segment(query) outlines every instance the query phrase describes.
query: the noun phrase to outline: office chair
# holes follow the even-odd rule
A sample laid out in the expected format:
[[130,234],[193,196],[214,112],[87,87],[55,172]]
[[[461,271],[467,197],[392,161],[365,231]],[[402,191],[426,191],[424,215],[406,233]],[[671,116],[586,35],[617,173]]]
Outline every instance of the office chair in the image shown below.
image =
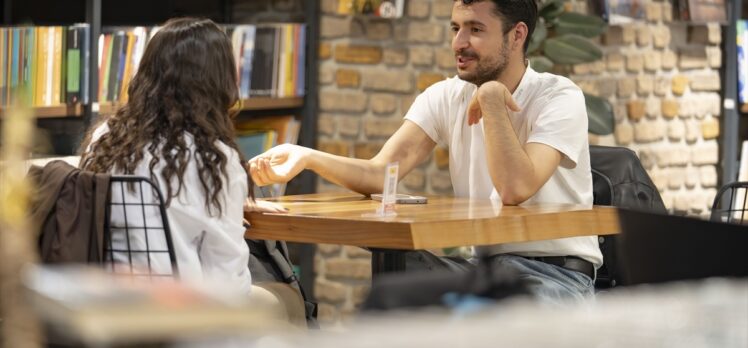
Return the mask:
[[147,278],[151,280],[159,278],[177,278],[179,273],[163,197],[157,186],[149,178],[127,175],[112,175],[110,182],[110,191],[106,212],[104,230],[104,265],[107,270],[116,274],[122,274]]
[[711,221],[724,222],[742,224],[748,223],[748,181],[730,183],[722,186],[715,197],[712,207],[711,216]]
[[[610,205],[622,208],[666,214],[667,211],[656,187],[641,164],[638,157],[632,150],[622,147],[593,146],[590,149],[590,156],[593,185],[593,204],[598,205]],[[621,271],[616,249],[616,235],[598,236],[599,246],[603,255],[604,265],[598,270],[595,288],[600,289],[613,287],[621,283]]]

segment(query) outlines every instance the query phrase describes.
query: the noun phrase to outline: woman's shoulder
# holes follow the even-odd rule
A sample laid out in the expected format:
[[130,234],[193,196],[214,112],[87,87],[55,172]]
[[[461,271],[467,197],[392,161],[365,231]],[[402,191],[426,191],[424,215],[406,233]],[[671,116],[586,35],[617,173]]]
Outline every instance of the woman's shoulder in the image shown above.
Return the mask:
[[104,122],[99,123],[94,130],[91,136],[91,142],[95,142],[105,134],[109,132],[109,126],[107,121],[102,121]]

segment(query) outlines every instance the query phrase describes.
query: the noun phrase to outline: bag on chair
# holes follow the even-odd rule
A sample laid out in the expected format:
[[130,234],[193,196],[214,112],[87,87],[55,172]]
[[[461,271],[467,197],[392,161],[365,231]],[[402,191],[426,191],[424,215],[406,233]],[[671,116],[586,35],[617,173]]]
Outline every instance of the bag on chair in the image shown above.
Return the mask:
[[252,275],[253,281],[260,282],[270,281],[273,282],[282,282],[288,284],[300,293],[303,299],[307,324],[310,329],[318,329],[317,316],[317,303],[310,301],[307,297],[296,275],[293,271],[293,267],[289,257],[288,249],[286,243],[281,241],[267,240],[256,240],[246,239],[250,251],[249,268]]

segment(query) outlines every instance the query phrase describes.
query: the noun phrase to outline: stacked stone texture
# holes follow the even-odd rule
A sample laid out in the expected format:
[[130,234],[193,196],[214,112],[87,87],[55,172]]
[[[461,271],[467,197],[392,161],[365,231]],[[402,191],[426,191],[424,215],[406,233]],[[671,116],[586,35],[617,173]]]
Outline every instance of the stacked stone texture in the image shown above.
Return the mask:
[[[721,108],[721,29],[718,23],[693,24],[673,20],[671,3],[666,1],[645,1],[645,18],[628,23],[611,25],[599,41],[605,52],[604,59],[598,62],[573,66],[570,76],[585,92],[607,98],[614,106],[616,125],[615,135],[608,137],[590,137],[591,143],[629,147],[636,151],[660,192],[666,206],[672,213],[702,216],[708,215],[718,184],[717,166],[719,158],[719,140]],[[585,11],[583,4],[576,4],[579,11]]]

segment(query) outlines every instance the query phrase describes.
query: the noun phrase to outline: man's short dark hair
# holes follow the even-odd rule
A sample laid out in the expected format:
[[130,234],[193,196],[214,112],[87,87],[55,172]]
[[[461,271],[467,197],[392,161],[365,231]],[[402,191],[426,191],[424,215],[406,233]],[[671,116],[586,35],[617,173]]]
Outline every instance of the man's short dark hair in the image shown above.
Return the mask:
[[[503,24],[502,32],[505,34],[519,22],[524,22],[528,28],[528,35],[523,47],[526,55],[528,47],[538,19],[538,9],[536,0],[490,0],[495,4],[494,14],[502,20]],[[456,0],[461,2],[465,5],[469,5],[477,2],[488,1],[486,0]]]

